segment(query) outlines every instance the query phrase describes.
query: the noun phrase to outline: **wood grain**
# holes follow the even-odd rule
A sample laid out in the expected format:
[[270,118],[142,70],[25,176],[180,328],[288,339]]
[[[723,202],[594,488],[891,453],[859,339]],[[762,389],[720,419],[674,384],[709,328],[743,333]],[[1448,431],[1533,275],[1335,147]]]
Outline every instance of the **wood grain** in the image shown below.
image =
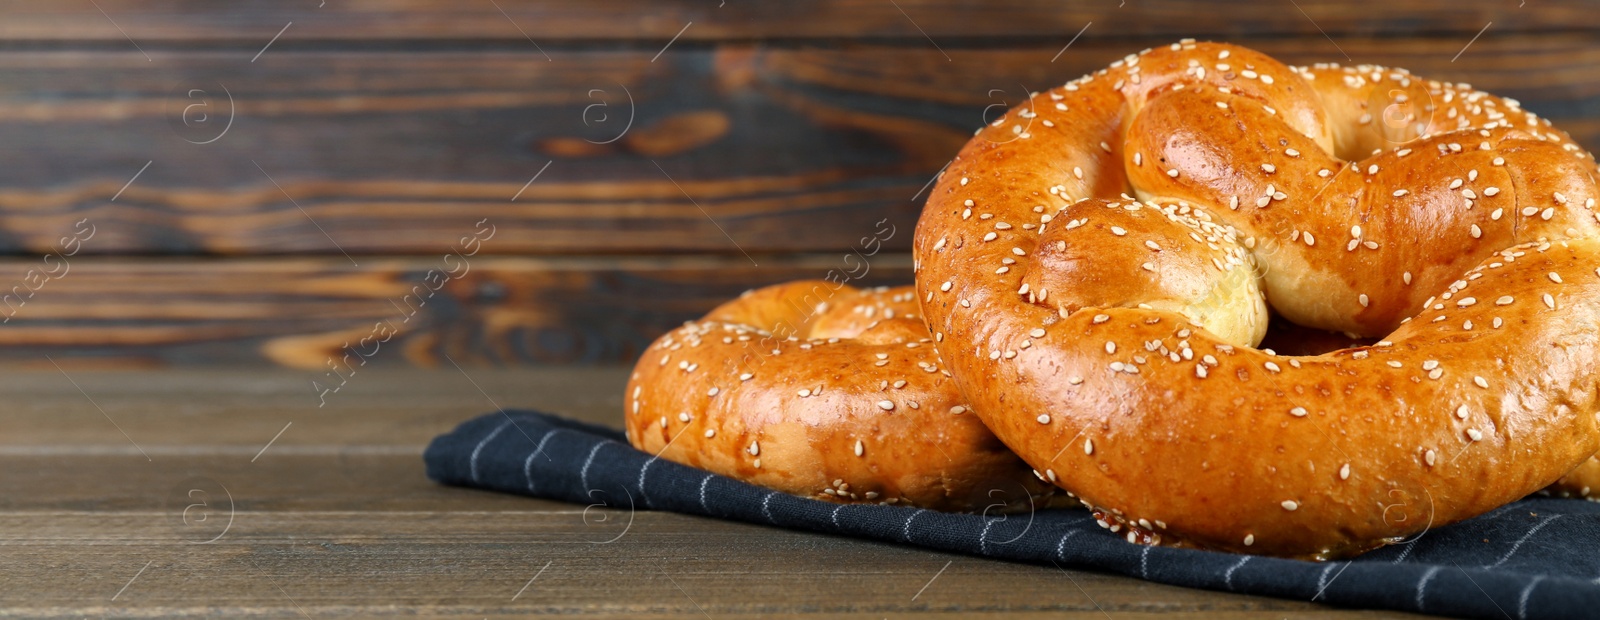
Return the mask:
[[[434,371],[379,369],[351,386],[346,399],[320,410],[307,404],[301,372],[278,371],[95,372],[67,361],[62,368],[105,411],[103,415],[56,368],[0,374],[0,387],[25,409],[0,419],[0,466],[10,473],[0,482],[0,617],[366,617],[401,614],[418,617],[485,618],[547,613],[601,618],[655,616],[867,617],[940,615],[1040,618],[1351,618],[1362,612],[1333,610],[1310,603],[1185,589],[1089,572],[1002,562],[886,544],[656,512],[621,512],[435,485],[422,477],[420,451],[426,439],[487,408],[488,396],[508,406],[537,406],[607,423],[620,413],[624,369],[519,371],[472,369],[470,382],[453,368]],[[151,454],[146,461],[107,420],[112,418]],[[250,457],[286,422],[294,423],[253,463]],[[222,484],[227,493],[191,495],[186,489]]]
[[[446,256],[471,225],[443,240],[435,257],[361,257],[358,267],[345,257],[267,258],[232,260],[76,257],[51,265],[39,259],[0,260],[0,362],[48,366],[44,355],[89,360],[108,365],[251,363],[273,362],[314,371],[324,385],[340,385],[369,365],[409,364],[448,367],[446,356],[464,365],[629,362],[658,335],[753,287],[801,278],[835,278],[866,285],[909,283],[909,257],[902,253],[802,255],[562,258]],[[62,274],[53,278],[36,275],[48,271]]]
[[[845,252],[858,247],[882,222],[900,231],[885,247],[905,251],[920,205],[920,192],[996,105],[1016,104],[1024,91],[1058,84],[1161,40],[1085,40],[1052,61],[1057,45],[955,50],[948,61],[935,50],[900,46],[788,49],[738,43],[676,49],[652,62],[655,50],[551,50],[554,58],[504,51],[365,52],[272,50],[251,64],[252,51],[152,51],[154,63],[135,51],[15,52],[0,57],[0,136],[0,253],[47,252],[82,217],[96,223],[100,232],[82,251],[91,254],[259,255],[266,254],[428,254],[443,251],[461,230],[486,217],[501,233],[483,249],[492,254]],[[1490,32],[1461,52],[1469,37],[1397,39],[1296,37],[1245,41],[1290,63],[1341,60],[1340,48],[1358,60],[1405,66],[1424,76],[1465,82],[1521,101],[1591,145],[1600,145],[1600,50],[1587,35],[1518,35]]]
[[1566,30],[1597,27],[1600,19],[1582,0],[1544,0],[1522,3],[1493,0],[1415,0],[1356,4],[1341,0],[1300,0],[1292,5],[1274,0],[1085,0],[1067,3],[1048,0],[1012,0],[972,3],[938,0],[825,0],[801,3],[617,0],[575,3],[510,0],[476,3],[424,0],[401,3],[255,0],[220,4],[190,0],[100,0],[105,16],[86,3],[7,3],[0,24],[0,38],[16,40],[96,40],[125,44],[128,37],[148,47],[167,41],[229,41],[259,47],[292,21],[277,43],[291,45],[300,40],[502,40],[516,42],[533,52],[576,41],[647,41],[656,48],[681,31],[678,43],[740,39],[819,39],[883,37],[927,46],[923,33],[947,46],[975,38],[1047,38],[1064,43],[1087,22],[1096,23],[1089,36],[1237,37],[1257,35],[1322,36],[1318,29],[1335,34],[1415,34],[1419,32],[1475,32],[1491,20],[1501,32]]

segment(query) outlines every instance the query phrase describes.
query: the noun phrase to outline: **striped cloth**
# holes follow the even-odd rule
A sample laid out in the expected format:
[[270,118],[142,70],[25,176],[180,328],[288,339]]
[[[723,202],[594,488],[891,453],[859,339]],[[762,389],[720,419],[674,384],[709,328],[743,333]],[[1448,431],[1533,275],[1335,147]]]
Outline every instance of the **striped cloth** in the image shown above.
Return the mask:
[[1395,610],[1473,618],[1600,618],[1600,503],[1542,498],[1523,500],[1463,523],[1431,530],[1408,543],[1387,547],[1350,560],[1320,563],[1131,544],[1099,527],[1085,510],[1047,510],[1028,515],[994,516],[943,513],[907,507],[833,504],[772,491],[654,457],[632,448],[618,431],[527,410],[480,416],[435,439],[425,451],[427,474],[437,482],[623,509],[651,509],[892,542],[1009,560],[1111,572],[1165,584],[1319,602],[1337,606]]

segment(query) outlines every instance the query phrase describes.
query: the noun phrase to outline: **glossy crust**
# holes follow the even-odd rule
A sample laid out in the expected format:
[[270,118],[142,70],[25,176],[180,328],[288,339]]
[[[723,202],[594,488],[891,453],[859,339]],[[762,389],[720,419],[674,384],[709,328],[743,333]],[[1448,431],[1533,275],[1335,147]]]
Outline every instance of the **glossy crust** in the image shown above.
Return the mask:
[[1546,490],[1551,494],[1561,497],[1583,498],[1592,501],[1600,501],[1600,455],[1591,458]]
[[[1553,483],[1600,449],[1595,377],[1600,355],[1600,262],[1593,157],[1512,101],[1378,67],[1288,67],[1244,47],[1186,41],[1129,57],[1094,75],[1036,95],[976,135],[941,176],[920,220],[914,246],[919,301],[949,370],[979,416],[1008,445],[1133,541],[1317,559],[1351,555],[1493,509]],[[1256,349],[1269,319],[1268,308],[1300,325],[1384,341],[1313,356],[1289,357]]]
[[662,337],[642,356],[629,382],[626,419],[627,436],[636,448],[678,462],[788,493],[842,503],[881,503],[953,511],[1015,511],[1050,503],[1057,490],[1041,481],[969,412],[930,342],[911,287],[861,290],[820,280],[777,285],[751,292]]

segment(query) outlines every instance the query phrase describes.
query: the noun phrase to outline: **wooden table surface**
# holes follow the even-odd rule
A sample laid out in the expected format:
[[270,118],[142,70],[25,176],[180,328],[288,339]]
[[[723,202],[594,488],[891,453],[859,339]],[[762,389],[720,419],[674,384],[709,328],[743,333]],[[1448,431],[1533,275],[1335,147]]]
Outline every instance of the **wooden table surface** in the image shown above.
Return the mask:
[[305,372],[278,370],[93,371],[69,366],[0,374],[0,472],[0,615],[39,617],[275,616],[312,618],[387,615],[485,618],[541,613],[607,617],[894,617],[948,615],[993,617],[1176,618],[1348,617],[1360,614],[1305,602],[1225,594],[1147,583],[1122,577],[989,560],[899,546],[658,512],[621,512],[436,485],[424,477],[421,449],[431,437],[496,406],[542,408],[608,424],[618,416],[624,369],[457,370],[374,369],[360,371],[321,408]]

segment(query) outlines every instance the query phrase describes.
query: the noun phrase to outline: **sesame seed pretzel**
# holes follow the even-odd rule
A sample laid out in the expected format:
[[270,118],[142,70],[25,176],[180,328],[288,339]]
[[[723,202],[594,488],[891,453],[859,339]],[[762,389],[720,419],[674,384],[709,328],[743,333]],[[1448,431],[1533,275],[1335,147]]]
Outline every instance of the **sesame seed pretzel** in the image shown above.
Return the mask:
[[[1093,509],[1103,525],[1133,541],[1318,559],[1350,555],[1482,513],[1550,485],[1600,449],[1595,372],[1600,365],[1600,241],[1593,157],[1513,101],[1375,66],[1290,68],[1245,47],[1187,41],[1135,55],[1032,98],[978,133],[943,173],[923,212],[914,241],[919,301],[939,352],[975,413],[1024,460]],[[1384,340],[1316,355],[1286,356],[1258,348],[1272,312],[1303,326]]]
[[948,511],[1015,511],[1052,503],[1055,488],[1039,479],[967,410],[930,341],[911,287],[864,289],[818,280],[793,282],[752,291],[661,337],[644,353],[629,381],[626,420],[627,437],[636,448],[678,462],[788,493],[836,502],[905,505]]

